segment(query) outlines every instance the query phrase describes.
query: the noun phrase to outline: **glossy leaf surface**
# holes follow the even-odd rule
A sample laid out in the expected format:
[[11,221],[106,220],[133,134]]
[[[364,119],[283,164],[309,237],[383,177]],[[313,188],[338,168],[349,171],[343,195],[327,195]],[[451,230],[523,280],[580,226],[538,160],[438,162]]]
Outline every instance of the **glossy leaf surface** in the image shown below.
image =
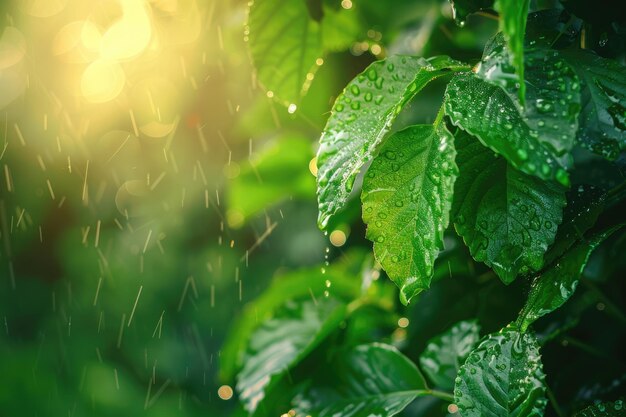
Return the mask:
[[400,289],[402,302],[406,304],[421,291],[429,287],[435,259],[443,246],[443,233],[448,225],[454,183],[457,173],[452,136],[444,126],[418,125],[393,134],[384,144],[364,178],[362,199],[363,203],[363,219],[368,226],[367,236],[374,244],[375,255],[389,276]]

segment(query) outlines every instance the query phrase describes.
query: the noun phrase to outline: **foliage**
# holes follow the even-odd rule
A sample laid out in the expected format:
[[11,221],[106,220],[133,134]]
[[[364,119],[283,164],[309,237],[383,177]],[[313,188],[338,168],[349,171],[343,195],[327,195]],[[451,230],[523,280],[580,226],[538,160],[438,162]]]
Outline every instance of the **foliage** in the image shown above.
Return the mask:
[[[341,319],[328,322],[299,315],[290,317],[271,343],[264,333],[285,318],[277,310],[255,327],[248,341],[249,357],[239,359],[239,384],[248,385],[248,369],[263,359],[265,350],[298,344],[302,333],[315,327],[314,348],[295,348],[275,365],[290,375],[290,385],[282,386],[278,405],[247,409],[255,416],[292,409],[297,415],[334,416],[392,416],[407,410],[407,415],[443,415],[440,400],[450,403],[446,410],[465,416],[535,416],[572,414],[596,398],[572,397],[566,374],[554,366],[554,339],[574,343],[590,353],[599,351],[567,335],[584,325],[585,315],[595,305],[623,325],[626,319],[619,306],[597,288],[597,283],[620,286],[615,279],[625,264],[606,255],[624,249],[626,182],[620,176],[626,144],[623,29],[621,45],[607,52],[603,42],[589,45],[587,36],[601,26],[580,7],[572,15],[569,2],[494,1],[452,1],[455,21],[463,26],[476,13],[499,20],[498,30],[486,44],[481,59],[464,63],[442,54],[428,58],[412,54],[394,55],[373,62],[350,81],[335,100],[320,139],[316,161],[319,227],[334,234],[338,224],[360,224],[354,213],[354,189],[361,187],[362,219],[375,256],[375,267],[361,269],[361,292],[344,298]],[[283,41],[275,37],[275,47],[256,62],[259,78],[283,103],[295,103],[295,91],[283,95],[271,86],[276,76],[267,74],[267,61],[279,56],[285,61],[273,68],[299,78],[298,87],[307,85],[287,53],[302,56],[312,44],[305,39],[296,49],[293,38]],[[322,17],[306,9],[304,1],[297,6],[312,26],[331,18],[324,0]],[[397,287],[400,304],[389,299],[388,283],[378,281],[379,267]],[[266,43],[265,33],[254,34],[252,20],[249,35],[253,54]],[[601,408],[617,410],[623,402],[592,405],[578,415],[596,415]],[[458,313],[447,303],[446,291],[457,291],[454,286],[461,286]],[[420,108],[420,96],[438,89],[441,95]],[[250,8],[251,18],[273,2],[257,0]],[[311,301],[285,296],[285,305],[296,301],[299,309],[311,308]],[[586,377],[600,384],[605,376],[585,368]],[[610,375],[622,378],[624,364],[615,358],[607,360],[621,368]],[[272,379],[276,368],[270,359],[262,376]],[[329,276],[325,302],[335,300]],[[419,330],[407,333],[409,322],[408,314]],[[293,320],[301,320],[299,331],[284,331],[294,325]],[[617,352],[625,341],[620,330],[621,339],[613,341]],[[587,291],[574,293],[582,280]],[[391,332],[388,323],[397,320],[398,326]],[[278,21],[289,16],[275,10]],[[343,45],[342,34],[337,41],[323,44]],[[435,117],[416,114],[416,107]],[[481,340],[479,328],[487,329]],[[390,344],[408,353],[406,357]]]

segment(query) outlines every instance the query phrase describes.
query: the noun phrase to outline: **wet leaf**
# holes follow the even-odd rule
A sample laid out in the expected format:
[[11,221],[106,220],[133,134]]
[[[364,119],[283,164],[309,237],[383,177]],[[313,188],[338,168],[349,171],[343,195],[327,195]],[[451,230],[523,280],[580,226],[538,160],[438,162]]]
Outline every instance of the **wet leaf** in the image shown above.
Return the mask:
[[308,164],[313,156],[310,141],[305,138],[291,135],[280,138],[253,158],[243,163],[238,174],[236,165],[230,165],[226,168],[233,172],[228,195],[228,220],[231,227],[237,227],[254,215],[287,198],[309,198],[315,191],[315,181],[308,168]]
[[368,417],[377,415],[390,417],[399,413],[417,397],[429,394],[422,376],[414,364],[394,347],[383,344],[368,344],[358,346],[339,355],[332,364],[333,376],[328,385],[315,387],[309,394],[306,401],[298,401],[302,410],[302,415],[314,415],[318,417]]
[[462,321],[457,323],[444,333],[430,340],[429,341],[424,352],[420,355],[420,364],[422,369],[434,384],[439,388],[446,390],[452,390],[454,387],[454,381],[459,369],[464,362],[470,352],[475,346],[480,338],[479,333],[480,327],[474,319],[473,321]]
[[363,218],[368,227],[367,238],[374,242],[374,253],[388,275],[400,289],[401,301],[406,304],[421,291],[429,287],[433,272],[434,262],[443,245],[443,234],[448,225],[454,183],[457,173],[452,136],[441,123],[439,126],[424,125],[412,126],[391,136],[383,145],[364,178],[362,199],[363,205]]
[[332,215],[345,205],[359,170],[371,158],[403,106],[423,88],[427,83],[452,71],[458,71],[467,68],[463,64],[446,57],[437,57],[426,60],[422,58],[403,56],[395,56],[373,63],[361,74],[348,84],[333,106],[332,112],[321,138],[317,161],[318,167],[318,176],[319,226],[324,228]]
[[[476,68],[477,76],[503,89],[516,109],[524,125],[528,127],[528,135],[538,140],[557,156],[561,156],[571,150],[574,144],[578,125],[578,118],[581,107],[580,82],[575,72],[560,55],[557,51],[531,48],[525,51],[526,63],[526,102],[524,106],[518,99],[518,83],[514,67],[509,64],[509,56],[503,36],[499,33],[486,45],[482,60]],[[511,122],[504,120],[503,128],[510,126]],[[533,151],[532,147],[528,146],[528,151]],[[567,160],[563,160],[563,164],[567,165]]]
[[614,228],[606,232],[595,236],[589,240],[580,242],[552,264],[547,270],[535,279],[531,287],[527,302],[520,313],[517,321],[522,331],[526,330],[531,324],[539,318],[555,310],[565,303],[576,290],[580,278],[591,254],[599,244],[614,232],[618,228]]
[[459,131],[455,136],[455,145],[457,149],[457,162],[460,172],[456,184],[452,211],[455,228],[468,246],[473,257],[478,261],[484,262],[496,272],[503,282],[508,284],[514,280],[518,273],[526,273],[539,270],[543,265],[544,254],[553,241],[562,218],[562,212],[566,202],[564,187],[552,182],[543,181],[515,169],[504,158],[496,157],[477,140],[464,132]]
[[574,417],[622,417],[626,415],[626,403],[622,400],[617,400],[613,402],[599,402],[584,409],[576,413]]
[[[571,148],[576,130],[577,102],[575,74],[563,62],[550,52],[546,56],[539,52],[532,53],[528,64],[538,67],[528,71],[529,88],[527,92],[528,102],[526,107],[522,107],[514,94],[515,86],[499,83],[507,77],[493,75],[506,73],[506,61],[502,60],[502,47],[494,41],[493,50],[487,49],[484,59],[477,69],[477,74],[464,73],[456,75],[451,81],[446,91],[445,105],[446,113],[456,125],[477,137],[482,143],[503,156],[515,167],[526,173],[546,180],[555,179],[565,185],[570,184],[566,168],[569,164],[569,156],[558,157]],[[551,67],[560,70],[550,75]],[[542,69],[549,69],[547,74],[541,73]],[[492,77],[489,82],[483,81]]]
[[252,3],[249,10],[248,27],[247,31],[250,38],[250,50],[260,82],[286,105],[298,102],[302,94],[308,89],[310,82],[307,74],[316,72],[317,67],[316,60],[322,56],[323,50],[320,24],[311,18],[304,0],[294,0],[287,2],[279,0],[257,0]]
[[323,298],[314,303],[313,301],[301,302],[289,302],[281,313],[266,321],[251,336],[243,368],[239,374],[236,387],[240,398],[247,410],[252,413],[263,399],[274,384],[278,382],[290,368],[296,365],[327,337],[329,333],[336,329],[341,321],[345,318],[346,310],[345,304],[339,303],[332,299]]
[[584,84],[583,95],[583,106],[580,118],[580,127],[578,139],[581,145],[608,159],[615,159],[626,147],[626,80],[624,76],[626,68],[615,60],[605,59],[587,50],[568,51],[564,55],[575,70]]
[[520,417],[543,416],[543,411],[546,405],[544,378],[538,342],[532,334],[520,333],[510,328],[505,328],[499,332],[490,334],[472,351],[459,371],[454,392],[455,400],[463,417]]
[[495,7],[500,15],[499,26],[506,39],[508,47],[510,51],[510,61],[515,69],[516,78],[519,85],[518,95],[522,106],[525,102],[525,91],[526,87],[524,73],[524,40],[528,11],[530,0],[496,0]]
[[605,207],[606,193],[601,189],[597,187],[584,185],[580,185],[569,190],[567,194],[567,204],[563,212],[563,220],[559,227],[553,244],[546,254],[545,258],[546,264],[549,264],[562,255],[573,245],[582,239],[585,233],[594,226],[599,216],[603,211]]

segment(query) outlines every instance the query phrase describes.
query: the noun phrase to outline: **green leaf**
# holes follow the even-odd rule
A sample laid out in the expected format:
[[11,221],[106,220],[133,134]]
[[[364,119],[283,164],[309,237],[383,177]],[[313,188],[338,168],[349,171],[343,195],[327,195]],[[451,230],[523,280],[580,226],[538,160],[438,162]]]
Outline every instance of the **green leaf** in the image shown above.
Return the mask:
[[327,386],[315,387],[309,394],[306,402],[301,402],[304,406],[302,415],[314,415],[318,417],[360,417],[381,416],[390,417],[399,413],[418,396],[430,394],[417,367],[394,347],[382,344],[368,344],[358,346],[338,356],[330,367],[333,371],[334,377]]
[[626,147],[626,79],[624,75],[626,67],[614,60],[603,58],[587,50],[568,51],[564,55],[583,81],[583,106],[580,119],[579,141],[581,145],[608,159],[615,159]]
[[558,184],[542,180],[517,170],[500,157],[494,156],[490,150],[482,146],[477,140],[466,133],[459,131],[456,136],[457,162],[460,172],[455,187],[455,194],[452,211],[455,228],[468,246],[473,257],[478,261],[484,262],[494,270],[505,284],[512,282],[519,272],[525,273],[539,270],[543,265],[544,254],[554,239],[566,201],[564,188]]
[[286,105],[298,103],[301,96],[308,88],[310,84],[309,73],[314,73],[318,67],[316,60],[321,57],[323,52],[321,31],[319,23],[310,18],[305,0],[294,0],[286,2],[279,0],[257,0],[252,3],[249,10],[248,25],[246,35],[250,38],[249,47],[258,75],[259,81]]
[[383,145],[364,178],[362,198],[363,206],[363,219],[367,226],[367,238],[374,242],[374,254],[390,278],[400,289],[401,301],[406,304],[421,291],[429,287],[436,257],[443,246],[443,234],[448,225],[454,185],[457,172],[453,138],[442,123],[437,126],[425,125],[412,126],[392,135]]
[[582,20],[573,16],[568,12],[563,9],[557,8],[546,9],[531,13],[528,16],[525,37],[526,44],[531,47],[539,47],[552,48],[560,50],[570,46],[576,41],[582,27]]
[[240,399],[248,411],[254,412],[269,390],[283,377],[286,372],[302,360],[334,330],[338,328],[340,322],[346,317],[346,304],[339,303],[332,299],[322,298],[316,302],[310,301],[300,303],[289,302],[282,313],[267,321],[251,335],[244,366],[238,376],[237,389]]
[[[509,55],[502,35],[498,34],[486,45],[482,60],[476,68],[477,76],[503,89],[516,109],[522,121],[528,128],[528,133],[532,138],[537,139],[558,157],[571,150],[574,144],[578,127],[578,118],[581,107],[580,82],[575,72],[560,55],[557,51],[544,49],[526,49],[526,106],[518,100],[518,82],[515,70],[509,63]],[[528,145],[528,152],[533,152],[532,146]],[[568,161],[562,161],[565,166]]]
[[486,82],[471,74],[459,74],[452,79],[446,91],[445,107],[446,113],[455,125],[477,137],[482,143],[503,156],[516,168],[526,173],[545,179],[557,179],[565,185],[569,185],[569,178],[564,166],[557,159],[551,149],[538,139],[539,135],[536,131],[532,132],[514,104],[501,88]]
[[455,401],[462,417],[519,417],[542,416],[546,404],[544,378],[539,348],[536,338],[530,334],[518,332],[510,328],[505,328],[499,332],[490,334],[472,351],[459,371],[455,388]]
[[469,15],[478,12],[482,10],[489,9],[493,8],[494,0],[449,0],[452,6],[453,16],[456,23],[460,26],[464,26],[466,20]]
[[318,174],[319,226],[324,228],[332,215],[346,204],[358,171],[371,158],[403,106],[429,82],[448,73],[466,68],[463,64],[446,57],[435,57],[428,60],[421,58],[405,56],[394,56],[385,60],[374,62],[361,74],[351,81],[335,102],[329,120],[321,137],[317,160]]
[[325,5],[323,6],[324,15],[321,21],[321,26],[324,49],[328,51],[340,51],[345,50],[351,47],[355,41],[357,41],[364,31],[358,16],[354,8],[347,9],[341,8],[336,10]]
[[228,222],[231,227],[237,227],[254,215],[274,204],[291,197],[307,199],[315,193],[315,180],[309,171],[308,166],[309,162],[313,156],[310,141],[306,138],[291,135],[279,138],[253,158],[242,164],[241,171],[230,183],[228,195]]
[[517,322],[521,330],[525,331],[535,320],[555,310],[565,303],[576,290],[580,278],[591,254],[599,244],[620,227],[616,227],[596,236],[587,241],[580,242],[567,252],[543,273],[534,280],[526,303],[519,315]]
[[454,382],[459,369],[464,362],[470,352],[475,346],[479,340],[479,332],[480,328],[476,320],[470,321],[462,321],[457,323],[444,333],[430,340],[427,345],[426,350],[420,355],[420,364],[422,369],[436,386],[445,390],[452,390],[454,387]]
[[495,7],[500,14],[499,24],[500,30],[504,33],[511,55],[511,62],[514,67],[518,82],[520,87],[518,92],[521,103],[525,103],[524,53],[524,38],[529,5],[530,0],[496,0]]
[[367,263],[370,256],[369,252],[351,250],[326,269],[326,273],[322,273],[320,267],[299,270],[277,277],[262,294],[253,301],[245,306],[242,313],[232,324],[227,338],[221,350],[220,361],[220,379],[225,383],[230,383],[239,367],[243,364],[243,355],[253,332],[259,327],[259,322],[272,317],[279,308],[284,305],[286,300],[309,300],[313,297],[321,298],[328,289],[327,282],[332,282],[332,295],[348,302],[358,297],[361,292],[361,283],[353,277],[362,272],[363,265]]
[[622,417],[626,416],[626,405],[623,400],[617,400],[613,402],[599,402],[582,410],[575,414],[575,417]]
[[579,185],[575,189],[571,189],[567,194],[567,204],[563,212],[563,221],[559,227],[553,244],[549,249],[545,256],[545,263],[549,264],[561,256],[573,245],[581,240],[586,232],[596,223],[596,221],[605,208],[606,194],[603,190],[595,186]]

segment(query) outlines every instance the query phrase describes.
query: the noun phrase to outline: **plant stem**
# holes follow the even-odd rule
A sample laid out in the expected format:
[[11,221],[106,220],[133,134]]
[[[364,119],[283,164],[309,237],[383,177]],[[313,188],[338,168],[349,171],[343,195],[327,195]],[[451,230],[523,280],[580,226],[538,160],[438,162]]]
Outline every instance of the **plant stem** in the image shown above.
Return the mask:
[[552,391],[549,386],[546,385],[546,393],[549,400],[556,413],[559,417],[565,417],[564,413],[563,412],[557,402],[553,392]]
[[441,391],[435,390],[427,390],[429,391],[425,391],[425,393],[433,396],[442,400],[452,403],[454,403],[454,398],[453,394]]

